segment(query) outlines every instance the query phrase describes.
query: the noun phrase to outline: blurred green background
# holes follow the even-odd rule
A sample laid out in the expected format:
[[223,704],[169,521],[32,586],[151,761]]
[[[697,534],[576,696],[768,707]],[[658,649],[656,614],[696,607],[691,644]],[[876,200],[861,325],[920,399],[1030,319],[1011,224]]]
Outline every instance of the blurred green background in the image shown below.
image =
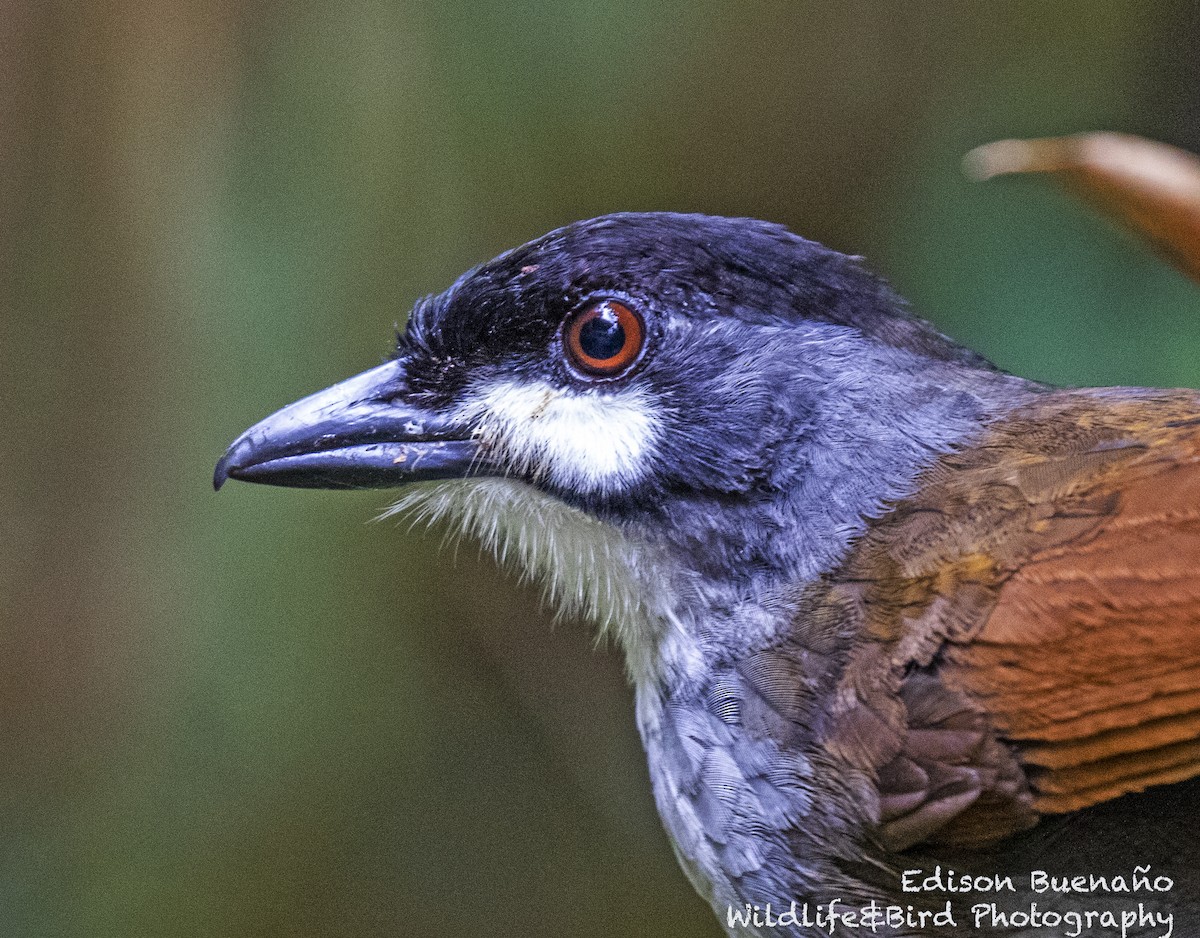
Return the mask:
[[386,495],[301,492],[235,485],[214,496],[210,468],[230,438],[277,406],[380,361],[415,297],[444,287],[465,267],[568,221],[618,209],[667,209],[761,216],[871,260],[935,323],[1016,372],[1062,383],[1200,384],[1200,292],[1119,233],[1091,218],[1043,179],[970,184],[957,169],[963,152],[991,138],[1107,128],[1139,132],[1200,151],[1200,8],[1192,1],[772,3],[701,0],[678,6],[603,0],[498,4],[137,0],[85,3],[0,1],[0,357],[4,425],[0,493],[0,936],[718,936],[716,922],[679,873],[655,815],[620,663],[577,623],[551,627],[535,595],[471,550],[439,551],[442,534],[367,522],[389,503]]

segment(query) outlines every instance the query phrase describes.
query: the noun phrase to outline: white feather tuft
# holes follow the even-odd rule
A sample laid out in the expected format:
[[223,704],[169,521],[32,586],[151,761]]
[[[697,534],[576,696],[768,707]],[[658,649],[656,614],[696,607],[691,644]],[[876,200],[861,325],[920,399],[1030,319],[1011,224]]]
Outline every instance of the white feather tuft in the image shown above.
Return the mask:
[[664,648],[677,649],[692,646],[675,615],[673,596],[668,579],[654,573],[663,570],[655,549],[521,481],[499,478],[479,478],[414,487],[379,518],[403,515],[415,524],[451,523],[451,534],[468,535],[494,554],[501,565],[512,566],[542,582],[545,600],[560,618],[584,617],[598,624],[601,636],[611,635],[623,646],[631,679],[637,684],[659,682],[663,667],[673,664],[663,658]]

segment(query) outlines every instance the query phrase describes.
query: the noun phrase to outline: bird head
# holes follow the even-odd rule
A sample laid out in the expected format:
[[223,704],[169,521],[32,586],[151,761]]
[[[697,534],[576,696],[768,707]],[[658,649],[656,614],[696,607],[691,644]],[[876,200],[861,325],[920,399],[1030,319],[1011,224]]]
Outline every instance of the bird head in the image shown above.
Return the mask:
[[281,485],[330,488],[391,487],[418,480],[494,476],[520,480],[574,507],[611,517],[669,503],[672,498],[748,498],[789,487],[817,453],[798,454],[804,442],[820,435],[820,423],[859,403],[880,377],[929,365],[983,369],[986,364],[911,315],[886,286],[852,259],[766,222],[648,212],[607,216],[559,229],[465,274],[446,291],[417,304],[391,361],[285,408],[239,436],[217,466],[215,485],[229,478]]
[[[745,643],[749,620],[767,636],[798,586],[832,571],[871,519],[912,490],[918,473],[975,432],[1024,386],[912,315],[890,289],[851,258],[761,221],[649,212],[611,215],[561,228],[465,274],[445,292],[416,304],[392,360],[278,411],[239,436],[218,464],[214,478],[320,488],[378,488],[434,479],[454,483],[411,487],[391,511],[426,520],[445,519],[539,580],[560,615],[587,617],[619,637],[634,682],[659,681],[697,665],[696,641],[673,656],[663,637],[704,627],[707,642]],[[728,614],[737,622],[715,632],[711,624]]]

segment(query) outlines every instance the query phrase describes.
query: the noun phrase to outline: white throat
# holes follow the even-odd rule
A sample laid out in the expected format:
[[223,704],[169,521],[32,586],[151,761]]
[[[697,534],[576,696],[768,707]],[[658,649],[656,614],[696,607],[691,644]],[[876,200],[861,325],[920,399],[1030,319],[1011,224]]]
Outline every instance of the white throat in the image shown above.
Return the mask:
[[699,666],[699,649],[679,618],[677,588],[660,550],[584,513],[518,480],[499,478],[479,478],[414,487],[380,517],[405,516],[420,524],[448,521],[457,532],[470,537],[495,554],[502,566],[515,566],[543,584],[545,600],[561,618],[583,617],[599,625],[601,636],[612,634],[623,648],[630,678],[638,688],[650,688]]

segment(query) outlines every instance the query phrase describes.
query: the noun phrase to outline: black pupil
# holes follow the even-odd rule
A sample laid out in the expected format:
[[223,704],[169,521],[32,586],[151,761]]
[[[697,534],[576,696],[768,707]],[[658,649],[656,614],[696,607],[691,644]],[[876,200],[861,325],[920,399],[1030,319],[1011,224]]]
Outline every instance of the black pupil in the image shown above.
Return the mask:
[[579,339],[580,348],[591,358],[602,361],[610,359],[618,355],[624,347],[626,339],[624,328],[620,324],[618,316],[614,311],[606,309],[586,322],[580,330]]

